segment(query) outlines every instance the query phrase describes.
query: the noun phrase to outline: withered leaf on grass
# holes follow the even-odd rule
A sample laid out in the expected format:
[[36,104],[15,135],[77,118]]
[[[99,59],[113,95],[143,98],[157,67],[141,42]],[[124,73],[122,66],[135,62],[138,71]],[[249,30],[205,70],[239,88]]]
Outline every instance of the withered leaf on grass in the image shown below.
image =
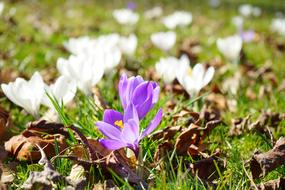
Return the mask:
[[223,160],[215,156],[211,156],[213,157],[206,158],[196,162],[197,163],[190,164],[190,166],[192,173],[197,175],[200,178],[204,180],[211,181],[218,178],[219,177],[218,173],[217,168],[222,171],[224,168],[225,167],[224,164]]
[[285,138],[281,137],[276,143],[272,150],[269,151],[264,153],[257,153],[259,152],[254,153],[250,162],[250,167],[252,175],[254,179],[259,178],[266,175],[269,172],[280,166],[285,164]]
[[[176,150],[179,155],[184,155],[188,153],[189,154],[193,156],[194,155],[198,155],[200,150],[199,147],[202,148],[204,148],[202,146],[203,142],[207,135],[209,135],[210,131],[219,124],[220,124],[221,121],[219,120],[214,120],[216,121],[211,121],[207,123],[205,128],[203,128],[197,125],[193,124],[192,124],[177,137],[175,145]],[[193,145],[197,147],[198,147],[197,151],[196,153],[195,148],[193,149]],[[192,144],[192,148],[191,146]]]
[[9,141],[5,142],[5,149],[19,160],[33,161],[38,160],[42,157],[36,146],[40,146],[51,157],[55,155],[55,147],[57,143],[59,150],[60,151],[64,150],[67,146],[66,142],[66,138],[68,135],[67,131],[64,131],[64,126],[61,124],[52,123],[48,123],[44,120],[30,123],[27,129],[23,131],[20,135],[13,136]]
[[285,187],[285,178],[278,178],[280,179],[271,180],[264,183],[262,183],[258,185],[257,186],[258,190],[283,190]]
[[2,144],[4,139],[5,141],[8,136],[9,139],[8,129],[12,127],[13,125],[8,112],[3,109],[5,108],[0,107],[0,144]]
[[36,171],[31,171],[28,178],[24,183],[22,186],[23,189],[40,189],[38,188],[45,189],[53,189],[53,187],[55,183],[66,179],[62,176],[56,171],[44,152],[40,147],[38,147],[40,150],[41,155],[41,159],[39,160],[39,164],[44,165],[44,170],[40,172]]
[[285,120],[285,114],[281,113],[276,113],[265,111],[255,120],[257,121],[252,122],[251,117],[250,115],[249,115],[244,118],[233,119],[232,122],[232,126],[229,133],[231,135],[240,135],[246,132],[253,131],[251,130],[256,130],[264,134],[270,138],[272,138],[271,137],[268,131],[268,128],[274,128],[278,126],[281,121]]
[[201,51],[202,49],[200,45],[199,41],[190,39],[188,38],[183,41],[178,53],[178,55],[179,57],[184,54],[188,56],[189,60],[192,62],[196,62],[198,57],[198,55]]

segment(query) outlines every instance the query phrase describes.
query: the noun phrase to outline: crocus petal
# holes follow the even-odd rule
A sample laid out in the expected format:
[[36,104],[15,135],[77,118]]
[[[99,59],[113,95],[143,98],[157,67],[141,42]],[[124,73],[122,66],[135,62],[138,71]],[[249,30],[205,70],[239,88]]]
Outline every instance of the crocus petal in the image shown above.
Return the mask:
[[203,86],[207,85],[212,79],[214,75],[215,70],[214,67],[209,67],[211,68],[208,68],[205,74],[203,81]]
[[101,121],[98,121],[96,124],[96,125],[103,135],[110,139],[119,140],[120,140],[121,133],[120,129],[119,129],[115,126],[109,124]]
[[120,113],[120,112],[110,109],[106,109],[104,112],[103,121],[109,124],[114,126],[114,124],[116,121],[120,121],[121,119],[123,122],[123,114]]
[[105,147],[110,150],[116,150],[121,148],[127,146],[124,142],[119,140],[105,139],[100,139],[99,142]]
[[140,139],[141,139],[148,135],[157,127],[160,122],[162,118],[163,113],[161,108],[160,110],[159,108],[159,110],[153,119],[150,123],[148,127],[145,129],[141,135]]
[[155,83],[153,81],[153,87],[154,89],[153,93],[152,104],[155,104],[158,100],[160,91],[160,87]]
[[128,121],[128,120],[132,119],[137,123],[135,124],[139,125],[139,120],[138,113],[134,105],[132,104],[134,103],[130,103],[125,111],[124,118],[124,123],[127,123]]
[[126,92],[127,92],[126,90],[128,85],[128,81],[127,76],[126,74],[122,74],[120,78],[119,85],[119,94],[123,108],[125,109],[127,107]]
[[121,138],[127,143],[132,144],[137,141],[138,138],[139,140],[139,126],[135,120],[131,119],[126,123],[124,123],[124,128],[122,129],[122,133]]

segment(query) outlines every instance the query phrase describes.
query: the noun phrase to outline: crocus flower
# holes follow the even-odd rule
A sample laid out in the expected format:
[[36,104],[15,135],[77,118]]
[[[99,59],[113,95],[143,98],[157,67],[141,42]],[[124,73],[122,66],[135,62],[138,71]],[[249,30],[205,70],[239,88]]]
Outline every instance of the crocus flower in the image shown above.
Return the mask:
[[128,2],[127,4],[127,8],[131,10],[135,10],[136,6],[136,3],[134,2]]
[[90,37],[86,36],[81,36],[83,37],[76,38],[72,38],[68,40],[68,41],[63,44],[65,48],[66,49],[71,53],[76,55],[81,54],[86,54],[90,52],[90,50],[94,48],[96,41],[95,39],[91,39]]
[[164,18],[163,19],[162,21],[165,26],[169,29],[174,29],[179,26],[186,26],[190,24],[191,24],[192,20],[192,14],[190,12],[182,11],[177,11],[172,14]]
[[146,11],[145,11],[144,15],[146,19],[152,19],[157,18],[161,16],[163,11],[161,7],[159,6],[155,6],[157,7],[153,7],[153,8]]
[[276,18],[274,19],[273,20],[271,25],[271,29],[276,32],[280,34],[281,35],[285,36],[285,18]]
[[178,59],[175,57],[169,57],[165,58],[161,58],[155,65],[156,71],[160,76],[166,84],[169,84],[173,82],[176,77],[176,72],[175,72],[179,66],[180,62],[181,61],[185,61],[185,59]]
[[132,25],[136,24],[139,19],[139,15],[131,10],[129,9],[117,9],[119,10],[114,10],[113,12],[113,16],[119,24],[126,25]]
[[213,67],[209,67],[208,69],[205,69],[205,66],[199,63],[194,66],[193,69],[190,66],[190,62],[187,56],[186,57],[185,55],[180,58],[181,60],[178,67],[177,73],[177,78],[179,82],[184,88],[190,96],[196,96],[202,88],[206,86],[212,79],[214,75],[214,71],[215,71]]
[[84,93],[86,94],[90,94],[93,86],[94,86],[100,81],[103,76],[104,72],[104,64],[103,66],[101,57],[94,56],[76,55],[71,55],[68,59],[60,58],[58,59],[57,64],[57,68],[61,74],[62,75],[66,77],[68,79],[75,82],[77,87]]
[[151,35],[151,41],[154,45],[160,49],[165,51],[169,51],[174,45],[176,41],[176,33],[172,31],[167,31],[169,32],[161,32],[155,33]]
[[239,6],[239,11],[242,16],[246,17],[253,16],[257,17],[260,16],[262,11],[261,10],[259,7],[256,7],[249,4],[243,4]]
[[245,17],[249,17],[251,15],[252,11],[252,6],[249,4],[244,4],[240,5],[238,9],[240,14]]
[[140,119],[144,118],[147,113],[152,109],[154,105],[158,100],[160,89],[160,88],[157,84],[157,83],[150,81],[144,81],[142,77],[140,76],[133,77],[127,78],[126,74],[122,74],[119,83],[119,93],[122,105],[124,109],[125,110],[126,110],[129,104],[133,103],[138,113],[138,115],[139,119]]
[[47,94],[43,96],[42,103],[48,107],[53,109],[54,108],[52,103],[48,97],[47,93],[48,94],[54,98],[60,103],[64,103],[62,104],[64,105],[71,101],[74,97],[76,93],[76,84],[75,82],[70,80],[64,76],[60,76],[55,82],[56,83],[49,85],[51,86],[45,85],[45,90]]
[[236,27],[238,34],[241,34],[243,30],[243,25],[244,21],[243,17],[239,16],[236,16],[232,18],[232,22]]
[[1,15],[5,7],[4,1],[3,3],[1,0],[0,5],[0,15]]
[[136,36],[135,34],[131,34],[131,35],[127,37],[121,36],[123,37],[120,37],[118,44],[119,48],[121,51],[123,53],[129,56],[133,55],[135,53],[137,46],[138,41]]
[[255,32],[252,30],[247,30],[249,31],[242,32],[241,36],[243,41],[246,42],[250,42],[254,39],[255,35]]
[[38,116],[38,114],[42,98],[44,94],[44,84],[43,80],[41,76],[38,72],[35,72],[29,81],[24,80],[26,79],[20,78],[16,78],[15,82],[11,82],[8,84],[2,84],[1,87],[5,95],[14,103],[19,106],[23,108],[29,113],[36,117]]
[[136,156],[138,156],[139,150],[139,143],[144,137],[148,135],[157,127],[160,122],[162,118],[162,109],[159,110],[155,116],[146,129],[141,132],[140,133],[139,118],[137,110],[131,102],[125,110],[124,115],[119,112],[114,110],[108,109],[104,111],[103,121],[96,122],[98,128],[106,138],[100,139],[99,142],[105,147],[110,150],[116,150],[125,147],[127,147],[133,150]]
[[220,37],[217,41],[217,46],[220,52],[228,59],[233,62],[237,62],[239,58],[240,52],[242,48],[242,39],[241,37],[237,35],[233,35],[222,39]]

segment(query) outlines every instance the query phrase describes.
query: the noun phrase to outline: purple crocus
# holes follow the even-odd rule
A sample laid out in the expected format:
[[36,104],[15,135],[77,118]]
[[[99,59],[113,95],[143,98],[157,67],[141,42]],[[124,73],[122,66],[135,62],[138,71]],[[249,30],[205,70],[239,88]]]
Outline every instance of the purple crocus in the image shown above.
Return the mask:
[[249,31],[242,32],[241,36],[244,42],[251,42],[253,39],[254,41],[255,33],[253,30],[247,30]]
[[143,119],[146,115],[153,107],[154,105],[158,100],[160,89],[160,88],[157,84],[157,83],[150,81],[144,81],[142,77],[140,76],[133,77],[127,78],[126,74],[122,74],[119,84],[119,93],[122,105],[125,111],[129,103],[133,103],[136,109],[138,114],[139,120]]
[[96,124],[98,128],[101,132],[106,138],[100,139],[99,142],[105,147],[110,150],[116,150],[125,147],[127,147],[133,150],[136,156],[138,156],[139,150],[139,143],[141,139],[148,135],[157,127],[160,122],[162,118],[162,109],[159,110],[155,116],[146,129],[142,132],[140,132],[139,121],[138,113],[134,105],[131,102],[126,109],[124,115],[117,111],[110,109],[105,110],[103,118],[103,121],[98,121]]
[[131,10],[135,10],[136,6],[136,3],[134,2],[128,2],[127,4],[127,8]]

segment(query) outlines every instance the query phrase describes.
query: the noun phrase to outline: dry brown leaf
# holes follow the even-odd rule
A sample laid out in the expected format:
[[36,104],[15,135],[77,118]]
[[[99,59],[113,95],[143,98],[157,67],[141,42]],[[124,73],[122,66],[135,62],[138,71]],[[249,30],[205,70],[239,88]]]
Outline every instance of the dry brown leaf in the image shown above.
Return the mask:
[[227,100],[225,96],[221,94],[216,94],[213,93],[209,94],[206,98],[206,104],[219,109],[220,110],[226,110],[228,108],[227,105]]
[[[216,121],[211,121],[207,123],[205,128],[203,128],[197,125],[193,124],[192,124],[177,137],[175,145],[176,150],[178,155],[185,155],[190,153],[194,153],[194,151],[191,152],[191,148],[189,153],[188,150],[191,145],[195,145],[197,147],[201,147],[202,144],[207,135],[209,135],[210,131],[219,124],[220,124],[221,121],[219,120],[214,120]],[[192,155],[193,156],[198,154],[196,154]]]
[[280,179],[271,180],[264,183],[262,183],[258,185],[257,186],[258,190],[283,190],[285,187],[285,178],[278,178]]
[[250,167],[252,175],[254,179],[259,178],[266,175],[269,172],[280,166],[285,164],[285,138],[281,137],[276,143],[274,147],[270,151],[263,153],[261,153],[255,152],[250,162]]
[[176,134],[182,130],[182,127],[180,126],[169,126],[167,127],[162,129],[155,132],[151,134],[150,138],[153,140],[157,140],[162,139],[164,141],[173,139]]
[[178,57],[182,56],[183,54],[187,55],[187,56],[191,62],[197,62],[198,55],[201,51],[202,49],[200,45],[199,41],[190,39],[188,38],[183,41],[181,47],[179,48]]
[[64,126],[61,124],[52,123],[48,123],[44,120],[30,123],[28,128],[19,135],[12,137],[9,141],[5,142],[5,150],[14,156],[19,160],[33,161],[38,160],[42,157],[36,146],[39,146],[44,149],[45,153],[46,151],[50,157],[55,155],[55,142],[57,142],[60,151],[64,150],[67,146],[66,142],[66,138],[68,135],[67,131],[63,130]]
[[8,135],[8,129],[12,127],[13,125],[8,112],[6,111],[1,107],[0,108],[0,144],[4,143],[2,142],[8,139],[10,135],[9,133]]
[[160,161],[158,160],[160,160],[167,155],[167,153],[171,151],[171,149],[172,151],[174,147],[173,144],[168,141],[167,141],[163,142],[164,143],[158,145],[157,149],[154,155],[154,160],[156,163]]
[[114,183],[113,180],[106,180],[102,183],[98,183],[93,186],[93,190],[119,190],[119,186],[118,188]]
[[53,189],[53,187],[55,183],[66,179],[62,176],[56,171],[44,152],[40,147],[38,147],[41,154],[41,159],[39,160],[39,164],[44,165],[44,170],[40,172],[35,171],[31,171],[28,178],[24,183],[22,186],[23,189],[30,189],[28,190],[37,189]]
[[224,164],[223,160],[215,156],[211,156],[213,157],[206,158],[198,161],[192,164],[190,164],[190,167],[192,171],[192,173],[196,175],[201,179],[209,181],[213,181],[215,179],[219,178],[218,172],[215,163],[216,163],[219,168],[220,171],[223,171],[224,167],[225,167]]
[[246,131],[250,130],[249,129],[249,125],[251,121],[250,120],[250,115],[246,116],[248,117],[242,118],[232,119],[232,127],[230,128],[229,135],[231,136],[238,135],[236,136],[240,135]]
[[246,132],[256,130],[264,134],[268,137],[271,138],[271,136],[269,133],[268,129],[277,127],[281,121],[285,120],[285,114],[279,113],[273,113],[269,111],[265,111],[257,118],[255,122],[252,122],[251,117],[250,115],[249,115],[244,118],[233,119],[232,122],[232,126],[230,130],[229,134],[233,136],[234,135],[240,135]]

